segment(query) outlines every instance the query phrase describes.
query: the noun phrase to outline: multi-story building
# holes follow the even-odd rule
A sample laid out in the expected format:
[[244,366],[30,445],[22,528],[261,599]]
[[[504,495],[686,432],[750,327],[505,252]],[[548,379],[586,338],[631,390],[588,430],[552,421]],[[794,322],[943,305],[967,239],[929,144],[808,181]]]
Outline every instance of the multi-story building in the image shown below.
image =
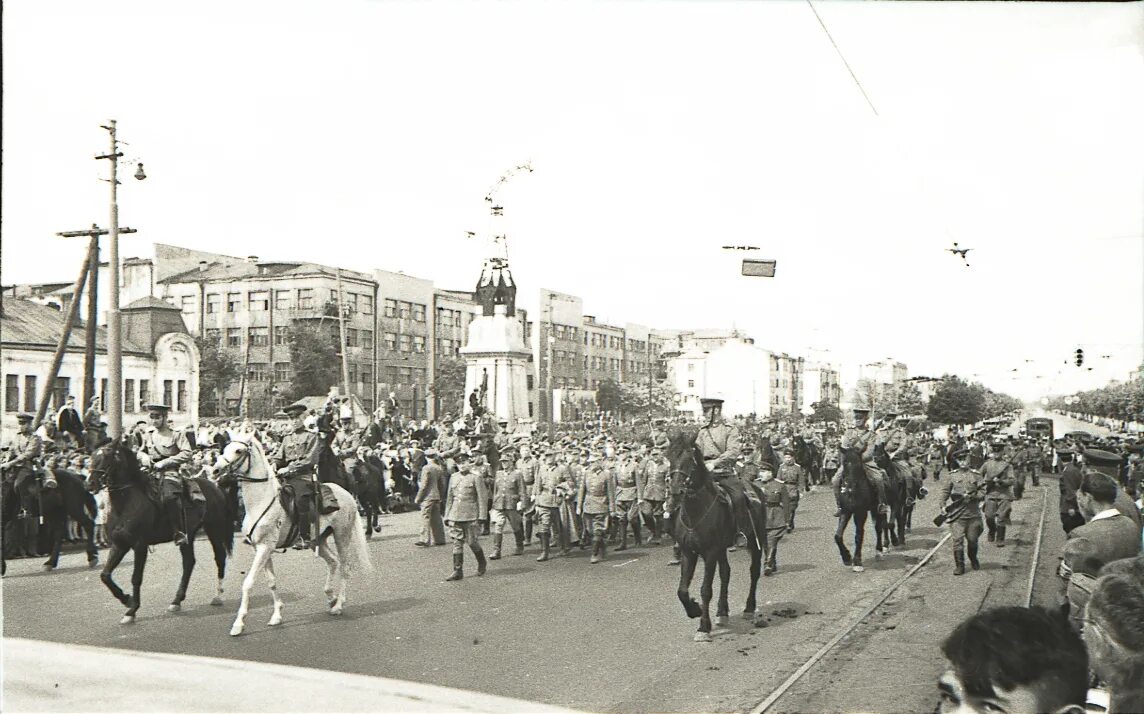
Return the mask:
[[432,402],[431,377],[434,371],[432,350],[434,346],[434,289],[432,281],[390,271],[374,270],[372,276],[378,288],[379,307],[378,322],[379,340],[377,377],[379,393],[383,399],[393,392],[402,414],[416,419],[427,418],[429,408]]
[[819,402],[825,402],[839,407],[842,396],[842,391],[839,373],[833,366],[822,363],[809,363],[804,365],[802,372],[803,386],[800,404],[800,409],[805,413],[812,411],[812,405]]
[[775,411],[774,389],[772,385],[776,383],[776,362],[773,355],[745,339],[737,340],[723,340],[711,350],[689,349],[667,351],[669,382],[679,396],[677,407],[679,411],[697,417],[702,415],[701,398],[712,397],[724,399],[723,412],[726,416],[753,415],[762,418],[772,415]]

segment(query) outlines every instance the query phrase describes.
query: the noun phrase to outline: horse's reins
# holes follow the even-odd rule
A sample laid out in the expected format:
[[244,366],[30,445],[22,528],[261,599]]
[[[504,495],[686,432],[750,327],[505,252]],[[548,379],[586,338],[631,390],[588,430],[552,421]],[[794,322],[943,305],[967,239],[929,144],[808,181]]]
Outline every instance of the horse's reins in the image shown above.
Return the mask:
[[[254,445],[247,445],[241,456],[232,462],[228,462],[224,467],[225,473],[238,481],[253,483],[263,483],[271,481],[271,476],[258,478],[249,476],[248,474],[252,461],[251,450]],[[245,540],[249,543],[253,542],[252,534],[269,511],[278,501],[277,496],[268,500],[267,505],[259,516],[253,521],[251,526],[244,535]],[[247,465],[246,471],[240,473],[235,471],[239,465],[244,463]]]

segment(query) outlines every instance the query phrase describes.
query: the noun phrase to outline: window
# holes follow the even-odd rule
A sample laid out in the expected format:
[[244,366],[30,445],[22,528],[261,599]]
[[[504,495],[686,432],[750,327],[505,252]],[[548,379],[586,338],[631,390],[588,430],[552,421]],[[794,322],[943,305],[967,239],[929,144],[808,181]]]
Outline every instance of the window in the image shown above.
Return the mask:
[[24,389],[25,393],[24,398],[25,411],[30,412],[35,412],[37,408],[37,376],[25,376]]
[[562,324],[554,324],[554,331],[556,339],[565,339],[565,326]]
[[[358,294],[350,292],[346,292],[344,295],[344,300],[346,311],[351,314],[358,312]],[[333,301],[338,302],[338,297],[336,291],[335,291],[332,297]]]
[[172,402],[174,384],[172,380],[163,380],[163,400],[162,404],[169,406],[173,403]]
[[135,379],[125,379],[124,396],[124,402],[123,406],[125,412],[133,412],[137,411],[135,404]]
[[292,298],[292,291],[288,290],[275,290],[275,308],[281,310],[287,310],[291,308]]
[[227,293],[227,312],[230,313],[238,312],[241,305],[241,293]]
[[185,380],[178,380],[177,385],[177,398],[175,411],[180,412],[185,412],[187,409],[187,384]]
[[54,384],[52,399],[52,409],[57,410],[64,405],[66,398],[70,392],[70,378],[66,377],[57,377]]
[[190,315],[195,313],[196,309],[195,302],[196,304],[195,295],[181,296],[181,313]]
[[204,333],[204,338],[207,343],[216,345],[216,346],[220,344],[222,339],[222,329],[210,328],[212,329],[206,329]]
[[363,330],[360,331],[360,345],[365,348],[372,350],[374,335],[372,330]]
[[252,327],[248,329],[248,336],[251,347],[261,347],[269,345],[269,329],[265,327]]
[[358,330],[353,328],[347,328],[345,331],[345,343],[347,347],[358,347]]
[[149,380],[143,379],[139,379],[139,398],[141,409],[145,409],[150,402]]
[[360,298],[359,303],[361,314],[366,315],[373,315],[373,297],[370,295],[361,295]]
[[226,346],[234,348],[241,347],[242,343],[242,333],[241,328],[227,328],[226,333],[227,337]]
[[574,327],[568,327],[569,337],[570,340],[576,340],[578,336],[578,328]]
[[411,303],[403,301],[398,303],[398,315],[399,319],[409,319],[412,307]]
[[399,380],[404,384],[410,384],[413,378],[412,368],[403,366],[398,368],[398,372]]
[[693,372],[695,367],[695,365],[692,361],[687,364],[687,371],[689,372]]
[[387,381],[391,387],[396,387],[400,386],[398,374],[398,370],[396,366],[388,366],[386,369],[386,373]]
[[9,412],[18,412],[20,409],[19,376],[8,374],[5,380],[5,410]]
[[289,334],[287,326],[276,326],[273,328],[274,338],[274,345],[278,346],[289,345]]
[[370,387],[373,383],[373,374],[371,366],[363,366],[361,369],[361,382]]
[[249,304],[250,311],[265,311],[269,310],[269,291],[252,291],[248,294]]
[[274,364],[274,375],[275,381],[290,381],[291,376],[290,363],[286,362],[279,362]]
[[411,352],[411,336],[406,334],[400,334],[399,337],[400,351],[405,352]]
[[298,297],[298,309],[314,309],[314,288],[299,288],[297,293]]
[[531,374],[526,374],[526,389],[530,390],[534,389],[534,376]]
[[357,382],[357,368],[355,364],[350,364],[347,367],[347,371],[348,381],[351,385]]
[[107,404],[107,398],[108,380],[105,378],[101,380],[100,389],[100,400],[102,404]]
[[426,305],[414,303],[412,306],[412,316],[414,321],[421,322],[426,322]]
[[237,412],[239,408],[239,400],[236,398],[229,398],[225,400],[226,407],[229,412],[233,414]]
[[384,332],[384,339],[385,349],[392,351],[397,349],[397,334],[390,332]]
[[206,313],[211,314],[215,314],[220,312],[221,295],[217,294],[206,294]]
[[259,363],[251,362],[249,365],[248,376],[251,382],[263,382],[268,381],[268,374],[267,369],[268,365],[265,363]]
[[426,340],[425,336],[418,335],[413,337],[413,351],[417,353],[424,353],[426,346]]
[[384,316],[390,318],[397,317],[397,301],[392,299],[384,299]]
[[453,326],[452,315],[452,311],[442,308],[437,308],[437,324],[441,326]]
[[690,388],[694,388],[695,385],[694,380],[688,380],[687,385]]

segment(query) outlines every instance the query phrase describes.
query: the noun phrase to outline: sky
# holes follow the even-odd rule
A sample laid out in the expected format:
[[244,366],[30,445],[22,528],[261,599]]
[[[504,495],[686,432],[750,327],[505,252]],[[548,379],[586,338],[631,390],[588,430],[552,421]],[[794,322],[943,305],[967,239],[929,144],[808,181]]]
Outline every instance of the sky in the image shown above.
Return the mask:
[[[666,328],[738,327],[766,348],[849,364],[896,358],[915,375],[959,374],[1024,398],[1088,388],[1126,377],[1144,358],[1144,3],[814,3],[815,8],[866,93],[867,101],[807,2],[210,2],[180,3],[19,0],[5,3],[2,282],[72,281],[85,246],[54,233],[108,223],[107,163],[92,158],[108,149],[106,120],[117,119],[129,175],[142,160],[148,180],[122,179],[120,221],[140,232],[121,239],[122,256],[146,256],[156,241],[235,255],[400,271],[452,288],[472,288],[490,249],[485,194],[506,170],[528,161],[534,168],[500,187],[510,259],[523,307],[535,309],[541,287],[580,295],[586,312],[606,321]],[[777,259],[774,279],[740,277],[742,257]],[[968,268],[946,249],[955,241],[971,249]],[[1077,346],[1087,353],[1085,369],[1070,363]],[[759,246],[748,254],[723,251],[728,244]]]

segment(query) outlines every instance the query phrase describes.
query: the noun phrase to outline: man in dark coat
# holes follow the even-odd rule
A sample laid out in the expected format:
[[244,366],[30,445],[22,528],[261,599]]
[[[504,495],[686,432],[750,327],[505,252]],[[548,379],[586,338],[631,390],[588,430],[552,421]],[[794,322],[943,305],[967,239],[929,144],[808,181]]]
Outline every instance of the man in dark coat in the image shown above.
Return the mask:
[[1060,496],[1059,509],[1062,526],[1066,534],[1084,523],[1084,518],[1079,509],[1076,494],[1081,485],[1082,473],[1080,469],[1073,461],[1073,452],[1069,449],[1058,449],[1057,454],[1062,466],[1059,482]]
[[56,426],[58,431],[69,436],[73,445],[77,448],[84,446],[84,426],[75,404],[75,396],[68,395],[65,403],[58,411],[56,417]]

